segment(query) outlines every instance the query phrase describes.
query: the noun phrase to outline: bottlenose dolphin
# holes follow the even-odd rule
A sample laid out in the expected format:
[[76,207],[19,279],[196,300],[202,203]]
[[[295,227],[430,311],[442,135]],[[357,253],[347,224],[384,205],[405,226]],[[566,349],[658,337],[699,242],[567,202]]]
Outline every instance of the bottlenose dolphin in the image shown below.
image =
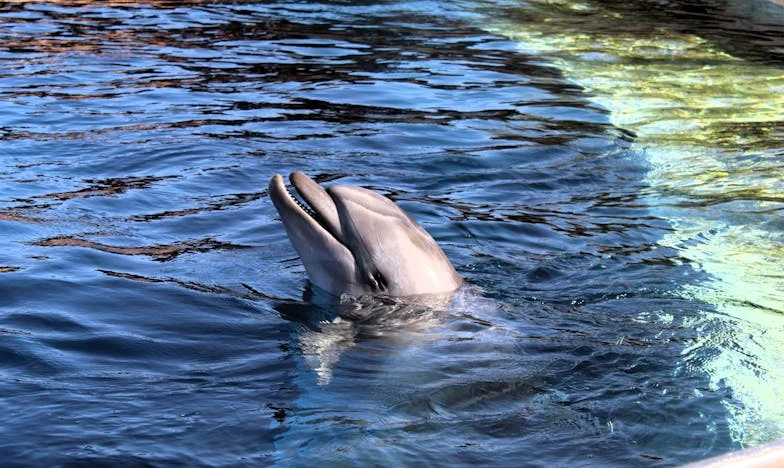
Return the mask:
[[290,174],[290,182],[304,201],[300,202],[286,187],[281,175],[272,176],[269,185],[269,194],[280,216],[291,243],[299,254],[310,278],[314,284],[332,294],[404,296],[452,292],[461,286],[462,280],[434,239],[402,209],[389,199],[373,191],[356,186],[334,185],[325,189],[300,171]]

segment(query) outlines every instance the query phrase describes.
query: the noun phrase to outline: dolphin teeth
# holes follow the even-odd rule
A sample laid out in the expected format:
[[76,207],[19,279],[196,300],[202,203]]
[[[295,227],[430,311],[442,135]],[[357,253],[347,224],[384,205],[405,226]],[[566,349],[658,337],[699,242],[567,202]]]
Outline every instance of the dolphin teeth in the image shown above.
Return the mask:
[[289,197],[304,211],[310,216],[315,219],[315,211],[311,208],[299,200],[288,187],[289,186],[285,186],[286,192]]

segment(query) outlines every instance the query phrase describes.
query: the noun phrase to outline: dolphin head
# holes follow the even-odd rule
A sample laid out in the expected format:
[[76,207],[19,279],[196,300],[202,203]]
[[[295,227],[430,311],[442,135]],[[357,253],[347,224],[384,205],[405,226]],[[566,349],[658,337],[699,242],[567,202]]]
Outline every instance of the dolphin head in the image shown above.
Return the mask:
[[404,211],[389,199],[365,188],[337,185],[325,189],[300,171],[290,174],[290,181],[304,202],[300,202],[286,187],[280,174],[273,176],[269,185],[269,194],[282,220],[290,241],[299,254],[311,281],[322,289],[337,295],[344,293],[355,295],[379,294],[393,296],[403,296],[452,292],[463,282],[441,249],[431,236]]

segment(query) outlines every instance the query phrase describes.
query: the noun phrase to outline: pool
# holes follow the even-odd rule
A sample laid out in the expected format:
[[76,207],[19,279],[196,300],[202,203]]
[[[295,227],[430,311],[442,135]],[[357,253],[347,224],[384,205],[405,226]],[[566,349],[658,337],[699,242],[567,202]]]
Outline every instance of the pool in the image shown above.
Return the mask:
[[[21,464],[89,463],[341,465],[676,465],[784,437],[780,352],[784,349],[782,215],[784,9],[775,2],[695,1],[647,2],[500,1],[279,2],[10,2],[0,6],[0,358],[2,406],[0,454]],[[265,191],[271,174],[302,170],[323,183],[360,184],[394,199],[434,236],[469,285],[444,303],[426,305],[366,298],[341,304],[310,284]],[[372,319],[323,324],[347,308],[369,310]]]

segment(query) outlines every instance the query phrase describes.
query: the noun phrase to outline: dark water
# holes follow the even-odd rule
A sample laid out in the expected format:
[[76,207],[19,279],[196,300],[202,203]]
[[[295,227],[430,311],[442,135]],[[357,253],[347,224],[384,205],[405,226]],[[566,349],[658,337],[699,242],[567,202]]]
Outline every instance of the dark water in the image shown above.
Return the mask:
[[[603,88],[588,89],[572,60],[521,45],[520,31],[541,31],[542,18],[586,18],[586,11],[603,12],[591,21],[550,22],[570,35],[615,14],[638,15],[621,34],[639,35],[668,18],[677,34],[692,34],[754,69],[778,67],[784,46],[774,4],[758,2],[764,16],[720,2],[682,2],[668,8],[598,2],[599,10],[564,3],[341,2],[147,2],[134,5],[78,2],[0,4],[0,379],[0,455],[19,464],[108,463],[410,465],[680,464],[784,435],[784,419],[765,418],[764,392],[780,383],[764,351],[779,351],[781,270],[766,270],[768,302],[744,303],[743,284],[702,260],[719,256],[713,239],[734,255],[749,238],[715,235],[720,226],[760,229],[772,246],[765,260],[780,267],[782,125],[770,116],[764,130],[747,123],[748,140],[722,146],[734,159],[723,168],[747,178],[732,184],[770,183],[753,192],[698,191],[688,157],[681,166],[659,159],[661,135],[622,122]],[[322,181],[364,185],[393,198],[430,231],[471,286],[443,308],[375,300],[339,305],[313,291],[265,192],[271,174],[302,170]],[[381,319],[320,326],[344,307],[372,308]],[[743,329],[744,319],[723,309],[736,304],[768,314],[769,326]],[[763,94],[744,97],[777,110],[780,102]],[[753,270],[759,263],[736,255],[728,262]],[[757,375],[739,396],[736,375]],[[496,26],[501,19],[515,24],[505,33]],[[713,365],[729,354],[731,367]],[[708,225],[685,234],[684,225]]]

